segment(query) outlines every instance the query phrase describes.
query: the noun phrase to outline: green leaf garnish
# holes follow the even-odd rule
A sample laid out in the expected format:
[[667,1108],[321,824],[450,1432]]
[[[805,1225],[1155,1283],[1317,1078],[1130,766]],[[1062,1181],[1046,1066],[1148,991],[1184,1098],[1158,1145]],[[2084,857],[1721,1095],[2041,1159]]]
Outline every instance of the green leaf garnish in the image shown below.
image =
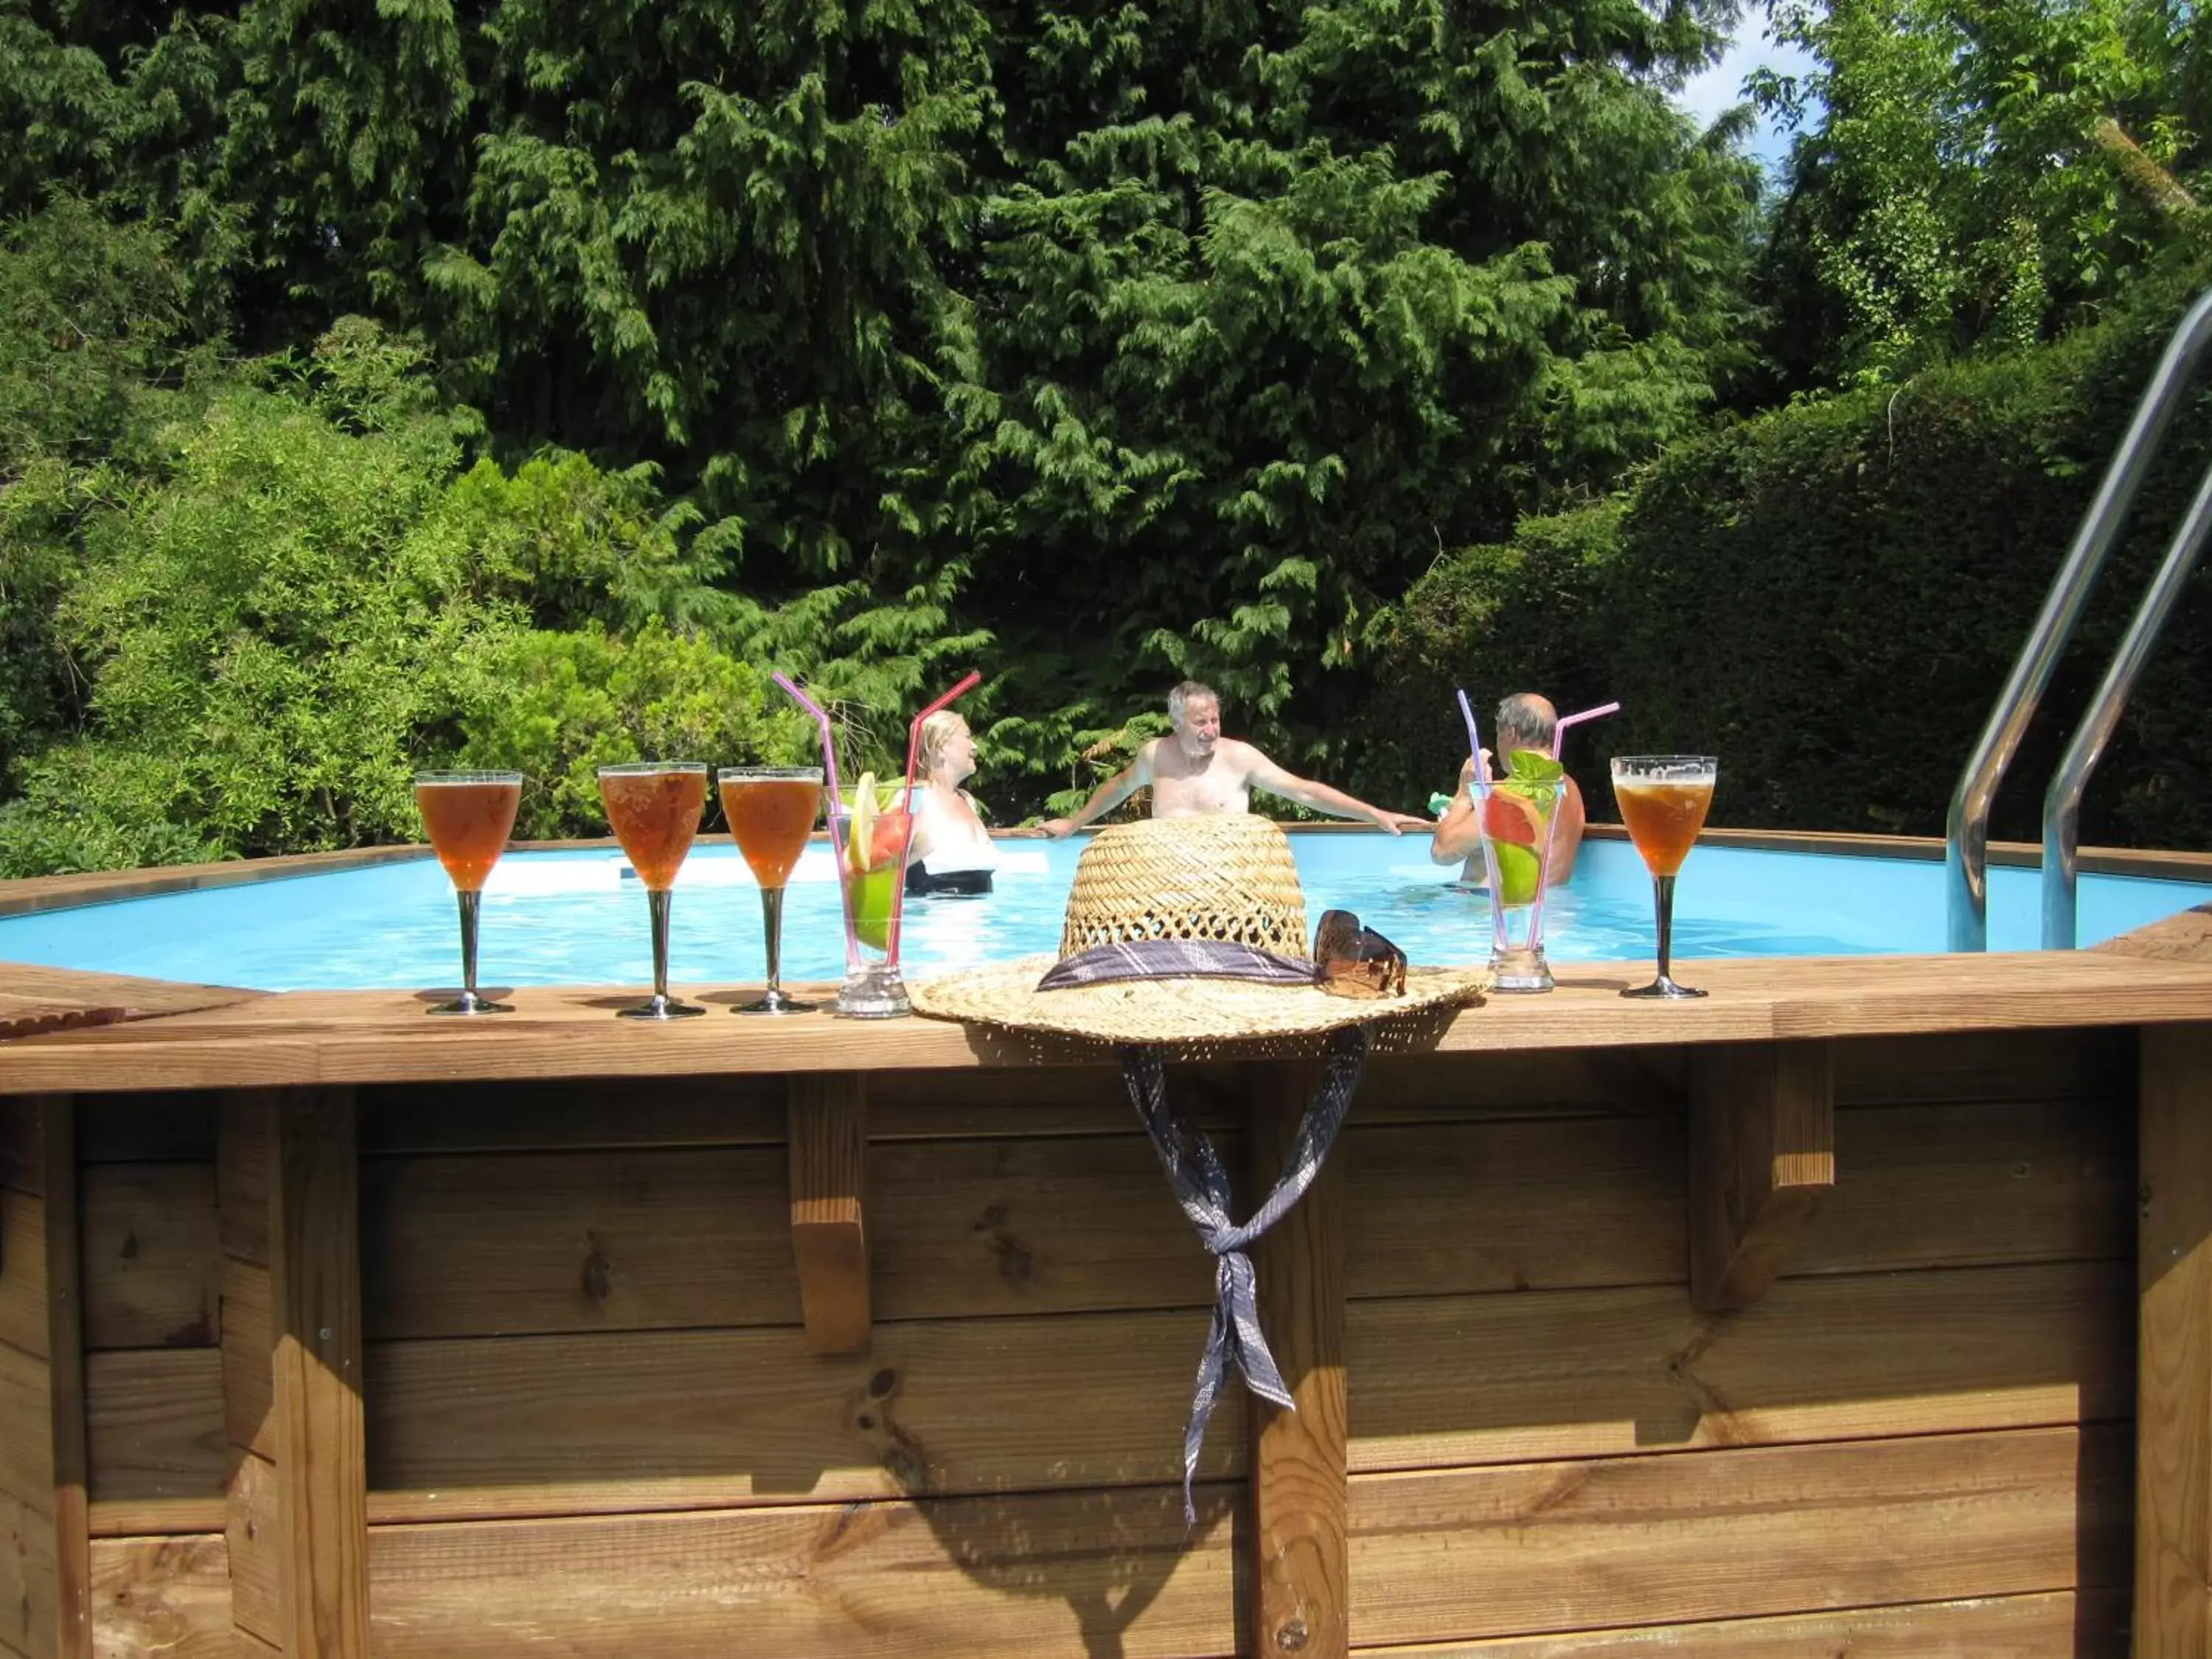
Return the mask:
[[1565,776],[1565,769],[1559,762],[1534,750],[1516,749],[1507,757],[1507,764],[1511,781],[1521,783],[1542,784],[1554,782]]

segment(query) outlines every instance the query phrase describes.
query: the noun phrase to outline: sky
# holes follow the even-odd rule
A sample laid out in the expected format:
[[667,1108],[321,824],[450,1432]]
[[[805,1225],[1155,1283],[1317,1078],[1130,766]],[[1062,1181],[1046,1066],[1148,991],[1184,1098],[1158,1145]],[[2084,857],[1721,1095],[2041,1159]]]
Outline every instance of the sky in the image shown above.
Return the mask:
[[[1745,17],[1738,27],[1737,36],[1719,63],[1687,82],[1676,101],[1704,125],[1735,102],[1745,101],[1741,84],[1757,67],[1770,66],[1783,73],[1802,73],[1813,66],[1813,59],[1798,47],[1779,46],[1766,36],[1764,17],[1754,15]],[[1788,149],[1790,137],[1762,118],[1748,148],[1774,175]]]

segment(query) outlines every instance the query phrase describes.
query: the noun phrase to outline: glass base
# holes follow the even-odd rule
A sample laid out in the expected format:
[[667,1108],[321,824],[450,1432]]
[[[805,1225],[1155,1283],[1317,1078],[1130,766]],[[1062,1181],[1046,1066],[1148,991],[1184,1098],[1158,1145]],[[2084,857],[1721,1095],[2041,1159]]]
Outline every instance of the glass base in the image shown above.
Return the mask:
[[912,1007],[899,970],[896,963],[872,963],[848,975],[829,1011],[835,1016],[854,1018],[887,1018],[910,1015]]
[[425,1012],[430,1014],[446,1016],[467,1016],[514,1012],[514,1005],[501,1004],[470,992],[464,992],[455,1001],[429,1006]]
[[1625,998],[1638,999],[1679,1000],[1701,998],[1709,994],[1705,990],[1681,986],[1667,975],[1662,975],[1648,986],[1622,989],[1620,994]]
[[798,1000],[779,988],[770,988],[764,991],[761,1000],[735,1006],[732,1012],[741,1014],[781,1014],[815,1012],[818,1005]]
[[1556,987],[1541,945],[1513,950],[1494,951],[1489,965],[1492,978],[1492,990],[1501,993],[1521,994],[1549,992]]
[[642,1004],[617,1011],[617,1017],[629,1019],[665,1020],[701,1016],[708,1012],[704,1007],[683,1003],[672,997],[656,994]]

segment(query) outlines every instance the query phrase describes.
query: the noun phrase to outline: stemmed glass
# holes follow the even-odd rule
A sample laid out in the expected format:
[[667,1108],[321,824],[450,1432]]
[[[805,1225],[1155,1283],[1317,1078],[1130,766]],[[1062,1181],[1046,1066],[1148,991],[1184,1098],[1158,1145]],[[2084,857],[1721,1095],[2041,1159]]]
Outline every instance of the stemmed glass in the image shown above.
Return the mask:
[[1705,756],[1637,756],[1614,757],[1610,765],[1616,801],[1631,838],[1654,878],[1657,931],[1656,978],[1650,986],[1623,989],[1624,997],[1673,999],[1702,997],[1707,993],[1675,983],[1670,974],[1673,896],[1675,878],[1707,817],[1717,779],[1717,760]]
[[491,771],[441,771],[417,774],[414,781],[416,798],[431,845],[453,883],[458,897],[461,932],[464,988],[457,1000],[431,1006],[427,1012],[441,1016],[513,1012],[513,1006],[481,998],[477,990],[478,924],[482,890],[504,849],[518,811],[523,777],[520,773]]
[[708,768],[701,762],[650,762],[599,767],[597,774],[609,823],[647,893],[652,931],[654,990],[646,1003],[617,1011],[620,1018],[667,1019],[702,1015],[706,1009],[671,999],[667,988],[668,928],[672,884],[696,833],[705,805]]
[[867,773],[857,783],[843,785],[841,797],[826,803],[848,932],[848,972],[830,1012],[840,1017],[862,1018],[895,1018],[909,1014],[912,1006],[901,974],[899,942],[906,856],[912,832],[911,788],[897,780],[879,784]]
[[816,1006],[790,998],[780,987],[780,940],[785,887],[806,844],[822,800],[823,774],[822,768],[724,768],[717,774],[721,805],[733,838],[760,886],[766,943],[767,984],[761,1000],[738,1006],[736,1012],[771,1014],[811,1011]]

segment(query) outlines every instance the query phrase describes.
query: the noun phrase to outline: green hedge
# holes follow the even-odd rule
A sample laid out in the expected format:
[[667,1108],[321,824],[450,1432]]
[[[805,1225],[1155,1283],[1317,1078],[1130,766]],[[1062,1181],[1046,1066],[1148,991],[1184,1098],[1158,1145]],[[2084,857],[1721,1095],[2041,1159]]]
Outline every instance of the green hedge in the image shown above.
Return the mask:
[[[2126,311],[2053,346],[1934,370],[1904,385],[1784,409],[1672,450],[1616,502],[1523,524],[1510,544],[1469,549],[1441,562],[1377,627],[1370,641],[1392,669],[1364,721],[1363,792],[1403,799],[1448,784],[1462,742],[1449,688],[1463,684],[1486,706],[1510,690],[1543,689],[1565,708],[1618,697],[1625,712],[1571,742],[1570,765],[1596,783],[1611,753],[1691,750],[1722,757],[1716,822],[1767,827],[1941,834],[1951,789],[2175,320],[2208,276],[2203,268],[2172,270]],[[2212,738],[2203,710],[2212,680],[2212,586],[2201,578],[2170,627],[2086,802],[2084,840],[2130,845],[2212,847]],[[2212,454],[2212,393],[2185,408],[1996,805],[1995,834],[2033,838],[2044,783]]]

